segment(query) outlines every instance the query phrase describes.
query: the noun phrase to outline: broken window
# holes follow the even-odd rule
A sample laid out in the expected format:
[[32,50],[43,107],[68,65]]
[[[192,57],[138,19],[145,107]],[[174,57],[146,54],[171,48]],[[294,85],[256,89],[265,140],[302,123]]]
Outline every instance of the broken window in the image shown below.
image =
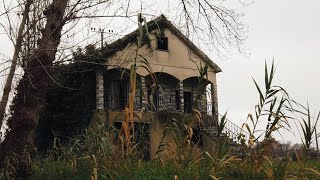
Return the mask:
[[159,37],[161,38],[157,38],[157,49],[159,50],[163,50],[167,51],[168,49],[168,38],[166,37]]

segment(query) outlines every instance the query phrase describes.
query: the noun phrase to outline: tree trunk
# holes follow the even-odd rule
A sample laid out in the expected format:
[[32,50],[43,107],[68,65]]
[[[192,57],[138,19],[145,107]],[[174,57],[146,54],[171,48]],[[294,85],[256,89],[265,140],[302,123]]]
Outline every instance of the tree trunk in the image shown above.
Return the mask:
[[4,162],[5,158],[9,158],[14,152],[17,156],[16,171],[18,177],[24,177],[30,173],[30,163],[28,163],[28,156],[25,152],[29,152],[33,148],[35,132],[37,128],[39,118],[41,111],[45,105],[45,98],[48,86],[51,80],[49,75],[51,71],[57,48],[60,42],[62,28],[65,23],[64,15],[67,7],[68,0],[54,0],[43,13],[47,18],[47,23],[42,33],[42,37],[38,42],[38,47],[32,55],[23,59],[25,66],[24,68],[25,72],[17,87],[17,93],[13,100],[13,103],[11,107],[12,116],[8,120],[8,126],[10,129],[0,147],[0,162]]
[[32,0],[27,0],[26,2],[22,20],[19,28],[16,43],[14,49],[14,54],[12,59],[12,63],[10,67],[9,73],[3,90],[3,94],[0,103],[0,128],[2,124],[5,117],[7,102],[8,104],[9,95],[11,90],[12,84],[13,79],[17,64],[22,44],[23,36],[23,32],[26,24],[26,20],[30,9],[30,6],[32,2]]

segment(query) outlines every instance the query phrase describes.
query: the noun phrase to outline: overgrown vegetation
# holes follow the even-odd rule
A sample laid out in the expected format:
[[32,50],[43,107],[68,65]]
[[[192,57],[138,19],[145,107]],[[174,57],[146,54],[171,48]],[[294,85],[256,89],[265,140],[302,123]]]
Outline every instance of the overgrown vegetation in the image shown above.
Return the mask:
[[[167,136],[173,137],[173,143],[169,144],[165,141],[159,146],[158,154],[160,155],[163,151],[172,152],[171,156],[159,156],[153,160],[149,161],[144,161],[141,155],[141,149],[137,148],[142,141],[133,141],[134,132],[130,127],[130,112],[133,112],[132,108],[128,108],[127,118],[122,126],[123,138],[126,137],[125,131],[129,132],[128,139],[115,138],[119,133],[114,127],[106,127],[101,117],[97,116],[95,129],[90,128],[81,134],[69,139],[68,143],[64,144],[57,138],[54,139],[52,147],[46,154],[39,155],[27,163],[32,163],[32,175],[30,179],[126,179],[215,179],[223,178],[230,179],[254,179],[258,178],[267,179],[305,178],[312,179],[320,178],[320,164],[318,160],[304,153],[311,153],[302,149],[296,149],[294,152],[285,150],[281,157],[277,156],[280,147],[278,142],[272,138],[273,131],[264,137],[263,141],[259,143],[258,139],[250,139],[246,146],[242,146],[246,154],[241,156],[234,149],[230,148],[232,145],[229,139],[221,132],[224,127],[226,115],[224,115],[218,125],[216,140],[216,145],[211,153],[198,149],[197,143],[192,143],[193,130],[196,124],[201,123],[201,116],[195,108],[193,114],[172,117],[168,116],[167,127],[163,136],[163,140]],[[2,169],[1,178],[7,178],[14,177],[14,168],[9,161],[7,166]],[[284,114],[284,112],[279,112],[277,107],[277,113],[272,113],[276,119],[279,114]],[[257,136],[255,131],[251,131],[251,137]],[[271,112],[269,106],[265,112]],[[280,125],[275,123],[274,128]],[[312,118],[310,114],[305,114],[309,117]],[[254,119],[252,122],[256,123]]]

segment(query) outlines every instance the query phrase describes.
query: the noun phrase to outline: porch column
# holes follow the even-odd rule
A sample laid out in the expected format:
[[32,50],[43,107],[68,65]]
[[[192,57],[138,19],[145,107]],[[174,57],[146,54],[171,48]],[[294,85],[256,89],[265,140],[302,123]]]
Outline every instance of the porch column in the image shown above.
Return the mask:
[[219,117],[218,110],[218,102],[217,89],[217,85],[212,83],[211,84],[211,97],[212,105],[211,103],[212,109],[212,114],[215,120],[218,120],[218,115]]
[[184,90],[183,85],[183,81],[180,81],[179,84],[179,96],[180,104],[179,102],[180,106],[180,109],[178,109],[182,112],[184,112],[184,96],[183,91],[184,93],[183,88]]
[[103,69],[97,69],[96,72],[96,110],[103,110],[104,108],[104,84],[103,73]]
[[142,101],[141,108],[145,110],[143,111],[147,111],[148,107],[147,102],[147,98],[148,94],[146,85],[145,78],[143,77],[141,77],[141,85],[142,95],[141,99],[142,97],[141,103]]

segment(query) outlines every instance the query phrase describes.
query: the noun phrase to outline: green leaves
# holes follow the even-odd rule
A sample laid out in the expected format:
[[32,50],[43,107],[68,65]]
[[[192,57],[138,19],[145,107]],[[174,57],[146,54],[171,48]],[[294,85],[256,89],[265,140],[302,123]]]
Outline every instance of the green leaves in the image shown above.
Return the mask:
[[[139,13],[138,16],[138,31],[137,40],[137,44],[138,50],[141,46],[142,48],[143,43],[146,37],[148,39],[147,41],[149,41],[150,40],[148,34],[149,36],[149,34],[146,18],[141,15],[143,14]],[[141,23],[144,23],[144,30],[143,28],[143,24]],[[145,33],[144,31],[145,29]],[[148,43],[150,42],[146,42]]]
[[265,99],[260,88],[255,80],[253,78],[253,80],[258,91],[260,96],[260,100],[263,100],[264,102]]
[[219,123],[218,122],[217,133],[217,138],[220,138],[226,125],[227,121],[226,117],[227,113],[227,111],[222,117]]
[[267,124],[264,132],[264,138],[266,139],[272,137],[272,133],[282,128],[286,126],[290,128],[288,121],[287,121],[290,117],[285,116],[286,107],[290,106],[290,102],[288,101],[289,97],[288,93],[280,86],[275,86],[272,84],[274,79],[275,71],[274,61],[273,60],[270,72],[269,70],[266,61],[264,71],[265,71],[264,80],[264,88],[260,87],[255,79],[253,79],[254,84],[257,90],[259,95],[259,99],[258,103],[255,107],[255,119],[250,113],[248,116],[248,120],[250,120],[252,124],[252,130],[246,122],[242,127],[246,127],[250,134],[251,139],[257,140],[262,134],[261,134],[256,137],[256,134],[259,130],[256,129],[259,122],[262,117],[266,117],[263,119],[267,120]]
[[[316,132],[317,125],[320,115],[320,110],[315,120],[314,124],[312,124],[312,116],[310,112],[309,104],[307,104],[307,107],[305,107],[300,104],[297,104],[302,107],[307,111],[306,114],[303,113],[306,117],[307,119],[306,121],[303,117],[302,120],[302,122],[300,122],[300,126],[303,133],[303,142],[304,146],[308,152],[310,149],[310,147],[314,140],[317,140],[317,136],[318,136]],[[300,110],[296,112],[302,113]]]
[[273,60],[271,69],[270,74],[270,76],[268,76],[268,69],[266,61],[265,62],[265,86],[267,91],[269,91],[272,85],[272,81],[275,73],[274,64],[274,60]]

